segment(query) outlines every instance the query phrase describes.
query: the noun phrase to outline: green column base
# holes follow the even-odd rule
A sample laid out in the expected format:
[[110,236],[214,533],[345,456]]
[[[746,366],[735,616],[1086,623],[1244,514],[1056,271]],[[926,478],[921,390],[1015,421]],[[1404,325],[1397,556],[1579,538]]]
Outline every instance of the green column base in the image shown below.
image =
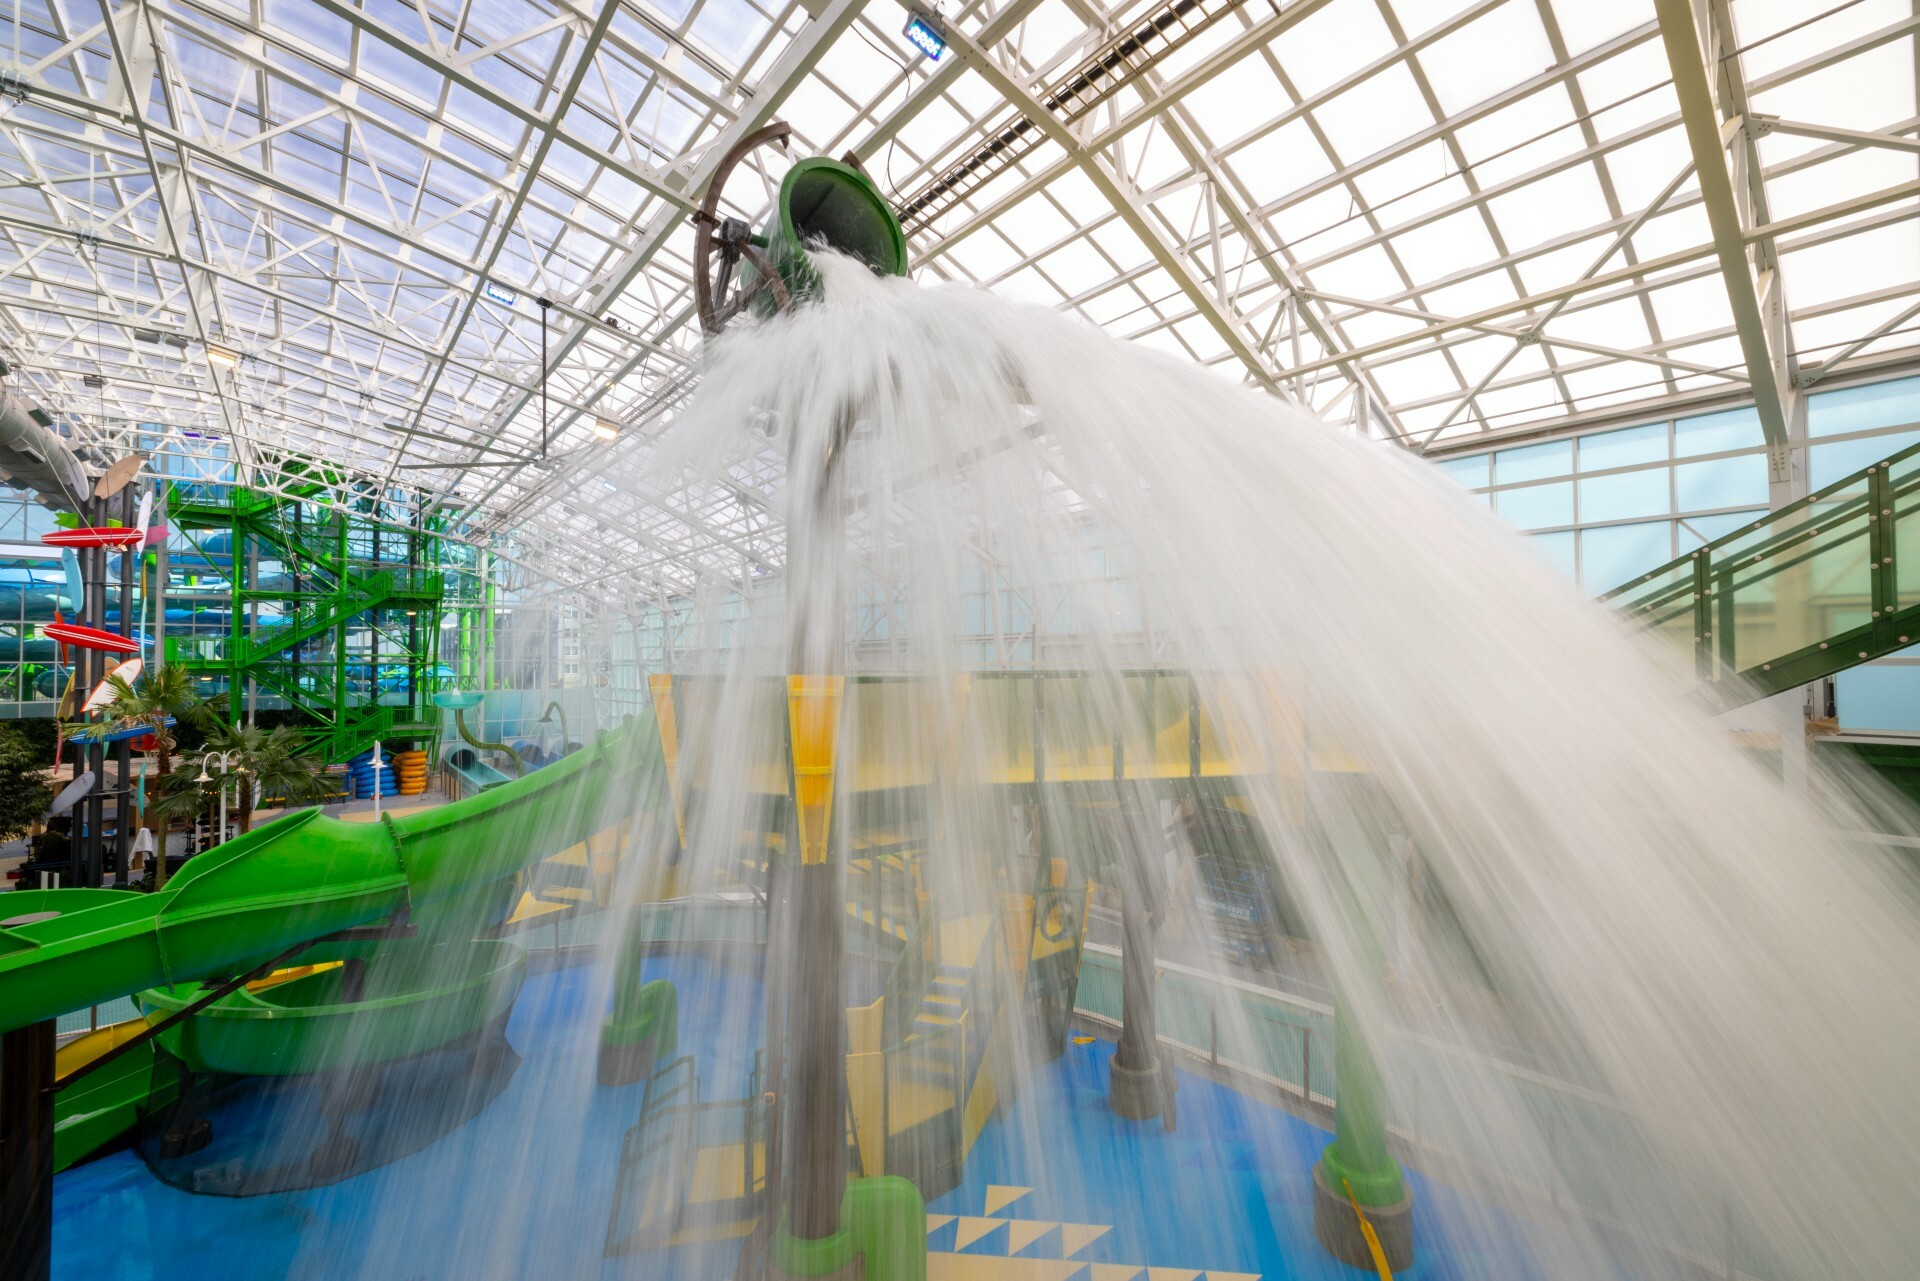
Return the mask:
[[[1415,1259],[1415,1226],[1411,1196],[1405,1194],[1397,1203],[1360,1206],[1373,1235],[1371,1243],[1353,1204],[1339,1185],[1330,1183],[1324,1160],[1313,1169],[1314,1195],[1314,1224],[1316,1239],[1329,1254],[1352,1267],[1373,1271],[1382,1260],[1393,1274],[1411,1269]],[[1374,1259],[1373,1244],[1380,1247],[1380,1260]],[[1355,1200],[1359,1200],[1359,1189],[1355,1188]]]
[[1397,1205],[1407,1198],[1400,1166],[1389,1156],[1381,1155],[1379,1164],[1369,1170],[1363,1170],[1342,1160],[1338,1140],[1325,1147],[1318,1168],[1322,1171],[1329,1186],[1343,1194],[1345,1188],[1350,1188],[1354,1200],[1364,1207],[1384,1207]]
[[849,1180],[842,1199],[840,1231],[824,1238],[808,1240],[790,1234],[784,1215],[769,1244],[770,1271],[777,1277],[821,1281],[826,1278],[862,1277],[867,1281],[926,1281],[926,1215],[923,1198],[911,1182],[895,1175]]
[[667,980],[652,980],[631,993],[617,989],[614,1012],[602,1024],[597,1076],[601,1085],[625,1085],[649,1076],[657,1059],[671,1055],[677,1047],[677,990]]

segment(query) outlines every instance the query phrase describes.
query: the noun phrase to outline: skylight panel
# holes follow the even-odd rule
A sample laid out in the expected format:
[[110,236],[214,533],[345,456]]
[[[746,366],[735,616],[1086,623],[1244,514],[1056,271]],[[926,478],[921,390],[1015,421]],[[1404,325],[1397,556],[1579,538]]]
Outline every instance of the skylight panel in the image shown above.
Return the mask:
[[1577,55],[1637,26],[1657,20],[1652,0],[1608,0],[1604,3],[1595,3],[1591,0],[1553,0],[1553,14],[1568,55]]
[[1250,52],[1206,84],[1188,94],[1183,101],[1194,120],[1207,135],[1217,141],[1236,137],[1263,116],[1277,112],[1290,105],[1291,101],[1265,58]]
[[817,66],[817,73],[851,96],[864,102],[877,96],[896,103],[902,95],[902,86],[912,82],[907,70],[918,54],[903,42],[882,53],[883,43],[857,23],[855,29],[833,43],[822,56]]
[[1151,252],[1130,227],[1115,219],[1089,231],[1089,236],[1119,267],[1120,272],[1129,272],[1149,261]]
[[1546,326],[1545,332],[1550,340],[1554,338],[1610,347],[1621,350],[1636,350],[1649,344],[1652,340],[1639,298],[1624,298],[1580,309],[1568,308]]
[[995,221],[996,228],[1023,254],[1030,254],[1067,237],[1073,230],[1073,225],[1041,194],[1036,193],[1003,213]]
[[1229,351],[1224,339],[1210,322],[1196,315],[1175,323],[1173,329],[1190,350],[1195,358],[1203,362],[1209,362],[1225,357]]
[[1430,351],[1390,362],[1376,362],[1369,367],[1369,371],[1391,403],[1398,404],[1422,400],[1451,393],[1457,395],[1462,391],[1459,381],[1445,357]]
[[1487,230],[1486,222],[1479,209],[1465,209],[1390,237],[1389,244],[1415,282],[1437,278],[1459,268],[1491,260],[1498,256],[1495,245]]
[[1557,235],[1606,222],[1610,213],[1593,165],[1582,163],[1549,175],[1545,175],[1487,201],[1487,207],[1510,249],[1544,244]]
[[1298,94],[1306,98],[1393,51],[1396,46],[1374,0],[1335,0],[1279,35],[1270,48]]
[[1426,309],[1443,315],[1468,315],[1513,301],[1519,296],[1507,271],[1503,269],[1490,269],[1441,288],[1422,287],[1421,299]]
[[[1728,332],[1726,336],[1668,348],[1667,354],[1677,359],[1725,373],[1708,375],[1675,373],[1674,378],[1681,386],[1723,386],[1725,375],[1744,381],[1747,372],[1742,351],[1737,337]],[[1725,327],[1731,329],[1730,319]]]
[[1801,0],[1734,0],[1730,8],[1735,30],[1743,49],[1742,64],[1749,79],[1761,77],[1803,58],[1809,50],[1831,49],[1912,16],[1911,6],[1900,0],[1857,0],[1849,4],[1808,4]]
[[1883,129],[1915,115],[1914,48],[1908,39],[1871,48],[1826,68],[1753,94],[1752,103],[1755,111],[1818,124],[1864,130]]
[[[942,94],[926,104],[897,134],[897,149],[891,141],[888,147],[908,152],[924,161],[945,156],[963,134],[967,134],[979,122],[970,120],[955,109],[949,95]],[[896,163],[884,151],[874,159],[891,173],[897,174],[901,185],[909,183],[910,165],[907,155],[901,155]],[[893,110],[896,104],[890,100],[881,110],[882,119]],[[907,91],[901,90],[900,97],[904,100]]]
[[[1819,315],[1808,315],[1796,306],[1792,323],[1794,346],[1803,366],[1833,357],[1862,337],[1894,319],[1914,303],[1914,297],[1904,292],[1898,297],[1852,307],[1844,307]],[[1920,323],[1910,319],[1884,340],[1883,346],[1909,347],[1920,340]]]
[[1392,0],[1391,7],[1402,30],[1413,36],[1433,29],[1471,6],[1470,0]]
[[1812,305],[1865,293],[1892,280],[1920,280],[1920,239],[1912,222],[1867,231],[1782,254],[1782,268],[1789,286],[1788,301],[1791,306]]
[[1617,137],[1645,124],[1678,116],[1678,100],[1671,87],[1671,70],[1657,33],[1581,71],[1577,77],[1594,130],[1602,140]]
[[1149,190],[1192,173],[1191,166],[1164,129],[1155,124],[1135,133],[1128,141],[1128,176],[1137,187]]
[[[1566,242],[1542,251],[1525,251],[1514,263],[1527,292],[1534,293],[1580,276],[1611,243],[1614,237],[1601,235],[1586,237],[1574,235],[1565,238]],[[1616,254],[1608,265],[1624,261]]]
[[717,54],[726,65],[739,66],[745,62],[761,38],[772,25],[766,14],[745,0],[703,0],[689,30],[692,37]]
[[1068,216],[1083,226],[1093,222],[1111,218],[1113,214],[1112,206],[1080,169],[1074,168],[1062,173],[1047,184],[1045,193],[1066,211]]
[[[1602,161],[1623,210],[1630,214],[1642,210],[1686,168],[1691,165],[1692,156],[1683,130],[1677,125],[1641,140],[1608,151]],[[1678,201],[1698,187],[1690,175],[1676,191],[1673,200]]]
[[1913,180],[1915,169],[1914,155],[1883,148],[1868,148],[1798,169],[1795,173],[1771,175],[1766,181],[1770,215],[1776,220],[1833,204],[1851,195],[1864,194]]
[[1314,112],[1314,118],[1327,137],[1337,159],[1349,163],[1367,157],[1414,132],[1432,120],[1432,115],[1405,64],[1397,64],[1324,104]]
[[941,257],[954,264],[970,278],[976,281],[990,280],[1017,266],[1022,256],[990,227],[973,234],[946,251]]
[[1296,119],[1231,153],[1227,158],[1228,163],[1259,205],[1266,205],[1334,171],[1333,164],[1304,119]]
[[1044,0],[1021,23],[1009,43],[1018,50],[1028,65],[1038,67],[1044,65],[1063,49],[1078,45],[1087,34],[1086,24],[1074,14],[1064,0]]
[[1726,327],[1732,324],[1725,284],[1717,275],[1709,274],[1695,279],[1654,289],[1647,294],[1663,334],[1669,341]]
[[1553,83],[1505,107],[1458,126],[1455,133],[1476,182],[1485,188],[1537,170],[1582,149],[1585,145],[1568,92],[1563,85]]
[[1437,139],[1360,172],[1352,180],[1366,209],[1380,222],[1389,228],[1403,225],[1431,211],[1468,199],[1471,193],[1446,142]]
[[1309,285],[1315,290],[1351,298],[1369,300],[1391,295],[1402,287],[1403,279],[1384,250],[1378,246],[1372,246],[1316,266],[1310,274]]
[[1514,340],[1504,336],[1490,334],[1459,339],[1458,335],[1453,335],[1445,353],[1468,385],[1475,385],[1513,351]]
[[1036,265],[1068,296],[1076,296],[1092,290],[1113,276],[1113,267],[1094,247],[1082,239],[1077,239],[1040,259]]
[[1416,57],[1445,114],[1455,114],[1543,71],[1553,63],[1553,53],[1534,7],[1519,0],[1511,0],[1426,47]]
[[1488,389],[1476,397],[1476,405],[1490,429],[1513,425],[1539,418],[1566,412],[1567,407],[1557,384],[1550,378],[1540,378],[1513,386]]

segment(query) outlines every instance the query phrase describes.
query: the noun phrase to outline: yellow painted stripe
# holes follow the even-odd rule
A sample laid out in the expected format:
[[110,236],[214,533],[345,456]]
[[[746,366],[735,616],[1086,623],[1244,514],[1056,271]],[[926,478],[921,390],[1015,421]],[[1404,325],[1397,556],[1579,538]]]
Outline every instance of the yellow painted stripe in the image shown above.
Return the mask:
[[1342,1176],[1342,1186],[1352,1206],[1377,1271],[1380,1281],[1393,1281],[1392,1274],[1374,1228],[1361,1210],[1347,1180]]

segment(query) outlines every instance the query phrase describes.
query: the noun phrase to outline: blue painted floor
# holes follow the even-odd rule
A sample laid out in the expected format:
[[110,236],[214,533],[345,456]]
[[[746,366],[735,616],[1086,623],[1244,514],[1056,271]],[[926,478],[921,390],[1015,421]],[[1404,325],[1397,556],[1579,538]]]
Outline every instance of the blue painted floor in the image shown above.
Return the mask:
[[[524,1061],[511,1084],[479,1117],[422,1152],[329,1188],[236,1199],[187,1194],[156,1181],[134,1154],[124,1151],[67,1172],[55,1180],[55,1277],[62,1281],[351,1281],[480,1281],[484,1278],[728,1277],[730,1246],[604,1260],[602,1252],[623,1134],[639,1115],[643,1087],[602,1088],[594,1084],[596,1037],[603,994],[590,970],[574,969],[528,978],[508,1031]],[[1107,1043],[1075,1046],[1032,1078],[1004,1120],[989,1122],[969,1159],[965,1183],[930,1205],[932,1250],[955,1251],[963,1216],[986,1216],[990,1187],[1031,1188],[997,1209],[998,1216],[1028,1222],[976,1234],[961,1253],[1009,1256],[1015,1230],[1030,1239],[1020,1255],[1301,1279],[1350,1281],[1368,1275],[1329,1260],[1312,1239],[1309,1171],[1328,1134],[1201,1078],[1181,1077],[1179,1129],[1120,1120],[1106,1108]],[[697,956],[650,959],[646,977],[670,978],[680,990],[681,1053],[696,1056],[706,1100],[738,1099],[746,1093],[751,1060],[736,1048],[760,1039],[759,981]],[[1410,1277],[1422,1281],[1466,1281],[1490,1271],[1471,1245],[1445,1237],[1452,1193],[1413,1177],[1424,1245]],[[1058,1231],[1035,1238],[1033,1220],[1107,1229],[1069,1255]]]
[[[929,1204],[930,1213],[975,1217],[1020,1188],[1032,1188],[996,1210],[994,1216],[1033,1222],[1105,1228],[1091,1243],[1067,1256],[1080,1261],[1219,1273],[1257,1274],[1271,1281],[1349,1281],[1374,1275],[1336,1262],[1319,1247],[1313,1234],[1311,1169],[1332,1136],[1325,1131],[1204,1078],[1180,1073],[1177,1127],[1169,1133],[1159,1121],[1129,1121],[1112,1114],[1106,1099],[1111,1043],[1077,1045],[1031,1080],[1002,1123],[989,1123],[969,1156],[963,1185]],[[1510,1269],[1491,1267],[1472,1241],[1446,1238],[1444,1224],[1465,1219],[1456,1193],[1409,1172],[1420,1223],[1415,1266],[1395,1275],[1415,1281],[1462,1281]],[[1011,1226],[976,1238],[961,1253],[1007,1255],[1014,1242],[1036,1230]],[[983,1225],[956,1222],[939,1225],[928,1238],[932,1250],[949,1250]],[[1013,1255],[1058,1258],[1071,1242],[1050,1231]]]

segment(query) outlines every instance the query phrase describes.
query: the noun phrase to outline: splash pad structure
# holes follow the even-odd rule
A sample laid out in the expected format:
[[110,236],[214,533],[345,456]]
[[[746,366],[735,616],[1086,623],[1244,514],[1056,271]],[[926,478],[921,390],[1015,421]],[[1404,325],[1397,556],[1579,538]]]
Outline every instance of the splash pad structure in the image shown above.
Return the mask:
[[[1835,839],[1832,829],[1735,756],[1639,653],[1466,502],[1417,468],[1198,372],[1143,358],[1047,314],[965,291],[912,289],[872,259],[812,252],[823,210],[862,207],[856,170],[803,161],[769,230],[703,224],[702,312],[720,323],[707,380],[655,463],[708,485],[749,463],[786,475],[787,563],[728,645],[698,651],[650,681],[660,792],[620,849],[625,900],[585,964],[543,975],[521,1046],[544,1055],[537,1107],[526,1070],[464,1125],[338,1194],[354,1213],[305,1265],[327,1276],[386,1276],[429,1224],[444,1275],[980,1276],[1074,1277],[1090,1232],[1175,1204],[1193,1235],[1249,1197],[1289,1248],[1269,1274],[1559,1277],[1904,1276],[1915,1253],[1902,1161],[1917,1118],[1905,1080],[1919,1022],[1903,974],[1920,956],[1900,876]],[[1204,865],[1209,904],[1238,884],[1294,947],[1288,977],[1320,997],[1284,1001],[1230,964],[1222,910],[1181,926],[1175,888]],[[1230,1082],[1308,1136],[1219,1124],[1226,1062],[1247,1064]],[[993,1223],[1032,1183],[1058,1196],[1042,1220]],[[469,842],[497,860],[524,858],[525,824]],[[1102,893],[1120,946],[1087,938]],[[968,1251],[998,1241],[997,1274],[966,1270]],[[547,770],[487,793],[504,811]],[[552,768],[615,767],[611,746]],[[1183,928],[1190,955],[1162,964]]]

